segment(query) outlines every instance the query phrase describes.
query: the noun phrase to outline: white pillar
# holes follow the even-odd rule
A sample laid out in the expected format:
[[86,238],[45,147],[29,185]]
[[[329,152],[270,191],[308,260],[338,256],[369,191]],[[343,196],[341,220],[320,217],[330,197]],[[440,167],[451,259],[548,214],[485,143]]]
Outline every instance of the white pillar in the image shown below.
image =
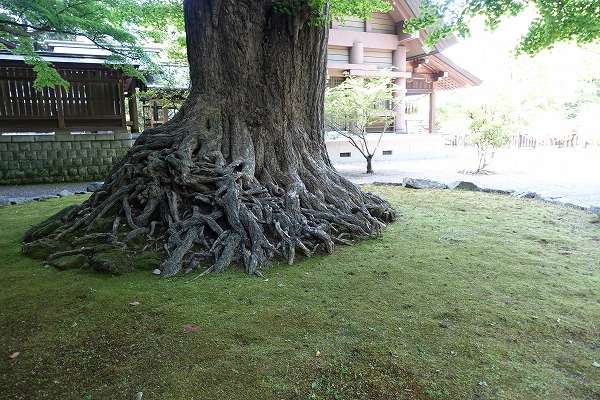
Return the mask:
[[364,50],[363,43],[358,41],[357,41],[353,43],[353,44],[350,55],[350,63],[353,64],[364,64]]
[[429,119],[428,130],[430,134],[434,132],[436,121],[436,96],[435,98],[436,92],[436,81],[432,82],[432,90],[429,97]]
[[[394,93],[394,105],[395,109],[394,128],[395,133],[401,134],[403,133],[407,133],[406,126],[405,112],[406,82],[406,78],[396,78],[394,82],[396,89]],[[406,72],[406,47],[402,46],[398,46],[396,50],[393,53],[393,65],[398,72]]]

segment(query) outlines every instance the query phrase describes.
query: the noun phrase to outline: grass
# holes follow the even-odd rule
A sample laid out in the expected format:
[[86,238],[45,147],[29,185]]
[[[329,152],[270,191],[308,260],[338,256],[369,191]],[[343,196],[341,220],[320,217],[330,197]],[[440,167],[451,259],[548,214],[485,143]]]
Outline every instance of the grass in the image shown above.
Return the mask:
[[[600,399],[600,369],[591,364],[600,361],[600,226],[589,213],[530,201],[478,193],[372,188],[392,201],[402,213],[399,221],[389,226],[382,237],[350,247],[338,247],[332,256],[307,259],[293,266],[276,265],[260,280],[235,271],[192,281],[186,276],[163,281],[144,270],[115,277],[82,271],[58,271],[19,254],[19,235],[30,225],[82,197],[0,208],[0,251],[2,263],[0,267],[0,399],[130,399],[141,390],[145,400],[162,399]],[[19,356],[10,360],[9,354],[19,351]],[[184,329],[189,323],[198,329]]]

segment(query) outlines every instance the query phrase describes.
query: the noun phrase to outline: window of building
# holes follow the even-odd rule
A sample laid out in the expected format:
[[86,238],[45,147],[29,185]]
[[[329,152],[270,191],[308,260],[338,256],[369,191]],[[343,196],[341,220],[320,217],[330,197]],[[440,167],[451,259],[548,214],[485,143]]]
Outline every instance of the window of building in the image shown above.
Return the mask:
[[351,157],[351,152],[342,152],[338,155],[341,157]]
[[385,156],[386,155],[392,155],[392,150],[383,150],[382,154]]

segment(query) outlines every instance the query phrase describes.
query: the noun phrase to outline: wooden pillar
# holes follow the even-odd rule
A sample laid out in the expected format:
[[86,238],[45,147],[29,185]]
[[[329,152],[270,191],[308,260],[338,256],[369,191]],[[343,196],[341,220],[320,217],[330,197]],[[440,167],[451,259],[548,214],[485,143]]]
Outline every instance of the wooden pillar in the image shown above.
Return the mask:
[[350,63],[353,64],[364,64],[364,48],[363,43],[359,41],[355,41],[351,49],[350,56]]
[[55,94],[56,103],[56,107],[58,123],[58,129],[60,130],[64,130],[65,128],[64,101],[63,99],[62,90],[63,90],[61,86],[55,86],[54,92]]
[[136,93],[137,89],[134,87],[132,87],[130,96],[129,97],[129,112],[132,124],[131,129],[131,133],[140,133],[139,120],[137,104],[137,97]]
[[[394,132],[398,134],[403,134],[407,133],[405,113],[406,101],[405,103],[406,91],[406,78],[396,78],[394,82],[396,89],[394,92],[394,108],[395,112],[394,117]],[[398,46],[394,52],[392,57],[393,65],[398,72],[406,72],[406,47],[402,46]]]
[[436,92],[435,94],[436,86],[436,81],[432,82],[432,90],[429,96],[429,119],[428,130],[430,134],[434,131],[435,127],[436,117]]
[[119,78],[118,85],[118,93],[120,106],[121,126],[123,129],[127,129],[126,120],[125,104],[124,91],[123,80]]
[[167,123],[169,119],[168,116],[168,107],[166,104],[165,100],[163,98],[162,103],[162,117],[163,123]]

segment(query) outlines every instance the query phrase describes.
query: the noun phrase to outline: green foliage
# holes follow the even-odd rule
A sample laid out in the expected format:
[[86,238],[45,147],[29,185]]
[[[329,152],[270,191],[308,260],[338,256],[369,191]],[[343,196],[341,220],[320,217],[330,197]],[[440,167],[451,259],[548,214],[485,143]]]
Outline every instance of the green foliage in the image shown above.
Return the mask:
[[141,40],[164,38],[169,31],[169,26],[181,31],[183,26],[180,0],[140,0],[0,0],[0,42],[5,49],[9,49],[12,53],[25,56],[25,61],[34,66],[37,74],[36,88],[59,85],[66,86],[67,82],[62,79],[51,65],[36,54],[35,50],[43,50],[43,42],[47,39],[72,39],[76,37],[85,37],[99,47],[111,52],[109,63],[124,69],[133,76],[144,79],[139,70],[131,67],[135,62],[142,70],[156,67],[140,45]]
[[555,43],[573,41],[579,44],[595,42],[600,38],[600,0],[449,0],[422,0],[420,16],[408,22],[406,27],[408,31],[416,31],[427,28],[429,31],[428,44],[433,45],[443,38],[454,32],[462,36],[469,35],[469,23],[474,17],[483,16],[489,28],[495,29],[504,17],[517,15],[529,7],[533,7],[537,11],[537,15],[518,45],[518,50],[523,53],[534,54],[544,49],[551,48]]
[[511,120],[508,114],[503,113],[492,107],[481,106],[467,111],[467,115],[469,119],[469,133],[466,138],[467,142],[474,144],[476,146],[478,155],[478,166],[475,172],[478,173],[484,171],[488,164],[489,160],[494,154],[496,150],[506,145],[510,142],[512,131],[510,128],[511,124]]
[[391,79],[385,75],[381,77],[367,79],[359,77],[348,77],[340,85],[326,90],[325,105],[325,116],[329,121],[347,124],[355,134],[363,134],[368,126],[376,122],[393,116],[393,110],[386,106],[393,102],[394,86]]
[[483,106],[478,109],[472,109],[466,112],[470,121],[469,127],[470,133],[467,137],[467,140],[472,143],[485,148],[499,148],[506,145],[510,141],[509,120],[508,116],[497,111],[490,107]]

